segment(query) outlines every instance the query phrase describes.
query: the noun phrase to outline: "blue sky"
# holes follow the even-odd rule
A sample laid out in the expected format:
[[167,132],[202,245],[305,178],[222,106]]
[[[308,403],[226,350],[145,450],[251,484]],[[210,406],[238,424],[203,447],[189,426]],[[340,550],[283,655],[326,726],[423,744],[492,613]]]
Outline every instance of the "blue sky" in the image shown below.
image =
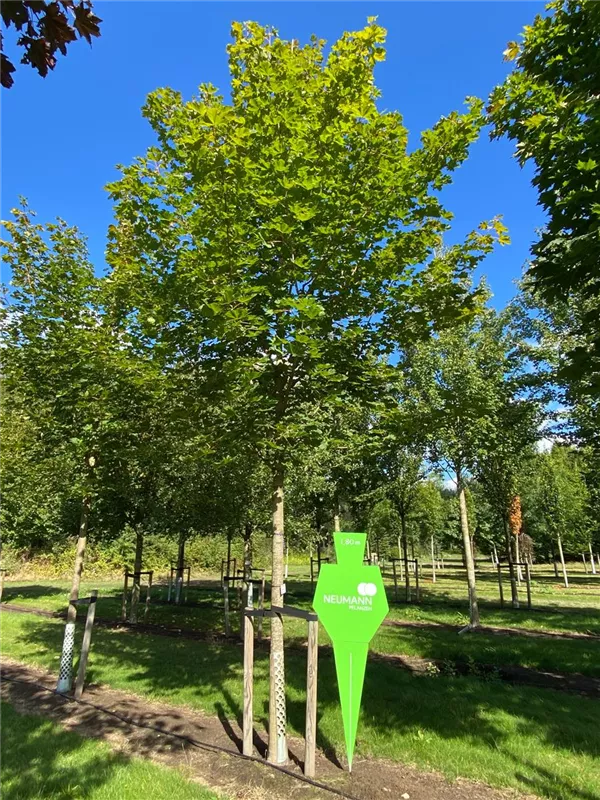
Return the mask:
[[[90,49],[85,42],[76,42],[44,81],[30,67],[18,66],[14,88],[2,91],[2,218],[16,204],[19,195],[25,195],[41,222],[60,216],[81,229],[89,239],[90,252],[99,272],[103,269],[107,226],[111,223],[111,208],[103,186],[117,176],[116,164],[128,164],[152,143],[151,132],[140,111],[147,93],[160,86],[171,86],[188,98],[201,82],[211,82],[226,94],[228,85],[226,49],[232,20],[254,20],[277,27],[284,38],[307,39],[312,32],[332,43],[344,31],[363,27],[368,16],[378,15],[380,23],[388,29],[387,60],[377,68],[376,80],[383,93],[381,109],[399,109],[410,132],[410,146],[416,145],[421,130],[430,127],[439,117],[461,107],[466,95],[487,96],[492,87],[503,79],[510,67],[501,57],[506,44],[545,7],[543,3],[520,2],[481,2],[230,2],[95,2],[96,13],[102,18],[102,36]],[[513,242],[487,259],[483,267],[499,307],[510,298],[543,218],[531,181],[531,170],[521,170],[513,159],[510,142],[490,142],[486,131],[466,163],[456,174],[454,184],[444,192],[445,205],[456,214],[452,240],[459,239],[482,220],[502,213]],[[9,55],[16,53],[8,40]]]

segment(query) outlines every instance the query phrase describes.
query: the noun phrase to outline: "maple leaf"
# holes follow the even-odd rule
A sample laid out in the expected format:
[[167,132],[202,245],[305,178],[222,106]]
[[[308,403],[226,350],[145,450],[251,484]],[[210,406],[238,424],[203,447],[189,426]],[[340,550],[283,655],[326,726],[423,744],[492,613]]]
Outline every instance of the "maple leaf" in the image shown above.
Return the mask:
[[100,37],[99,23],[103,20],[93,14],[91,8],[81,5],[75,7],[75,17],[74,26],[81,37],[85,39],[91,45],[91,36]]

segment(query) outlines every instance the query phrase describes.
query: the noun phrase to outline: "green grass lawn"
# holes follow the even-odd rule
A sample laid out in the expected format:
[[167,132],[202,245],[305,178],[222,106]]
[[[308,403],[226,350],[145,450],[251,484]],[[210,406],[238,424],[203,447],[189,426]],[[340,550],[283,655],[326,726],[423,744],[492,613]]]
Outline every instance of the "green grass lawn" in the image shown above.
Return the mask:
[[[368,665],[357,745],[357,756],[377,756],[414,763],[420,767],[437,769],[452,779],[460,776],[483,781],[491,785],[512,787],[557,800],[596,800],[600,795],[600,701],[557,692],[476,679],[439,676],[416,677],[381,662]],[[182,705],[239,720],[242,712],[242,652],[239,644],[218,644],[99,629],[95,630],[88,679],[172,704]],[[62,622],[7,612],[3,614],[3,647],[5,655],[57,671],[63,631]],[[319,662],[319,701],[318,744],[322,749],[343,754],[343,734],[333,659],[324,655]],[[287,654],[286,674],[289,724],[292,732],[303,735],[306,669],[304,654],[292,649]],[[267,721],[267,651],[256,651],[255,714],[256,724],[264,729]]]
[[[464,610],[438,602],[427,602],[419,606],[390,604],[389,619],[421,623],[429,627],[382,627],[372,642],[372,649],[378,653],[415,656],[442,661],[474,661],[481,664],[500,666],[515,665],[550,671],[579,672],[600,678],[600,639],[578,638],[566,639],[495,635],[483,632],[459,637],[456,632],[427,624],[434,623],[465,625],[468,619]],[[482,624],[529,630],[573,632],[600,634],[600,610],[591,606],[546,608],[539,610],[525,610],[500,609],[484,603],[481,609]],[[148,622],[208,632],[224,632],[224,621],[219,590],[216,584],[212,586],[192,587],[189,594],[190,605],[177,607],[156,602],[151,606]],[[4,599],[8,602],[55,611],[65,609],[68,593],[68,582],[40,582],[32,583],[7,584]],[[89,582],[82,585],[82,595],[88,594],[92,587],[100,589],[100,600],[97,607],[97,618],[119,619],[121,608],[120,586],[114,582]],[[312,595],[310,584],[297,579],[289,581],[287,602],[309,609]],[[290,641],[303,642],[306,636],[305,624],[298,620],[286,620],[286,635]],[[158,586],[154,593],[154,601],[166,599],[166,589]],[[234,631],[239,624],[237,614],[233,613],[232,620]],[[321,630],[321,643],[330,643],[327,635]],[[264,631],[268,634],[268,621]]]
[[217,800],[217,795],[185,779],[179,772],[113,751],[103,743],[82,737],[38,716],[18,714],[9,703],[3,702],[1,708],[3,734],[1,743],[2,759],[1,782],[3,800],[132,800],[148,797],[157,800]]

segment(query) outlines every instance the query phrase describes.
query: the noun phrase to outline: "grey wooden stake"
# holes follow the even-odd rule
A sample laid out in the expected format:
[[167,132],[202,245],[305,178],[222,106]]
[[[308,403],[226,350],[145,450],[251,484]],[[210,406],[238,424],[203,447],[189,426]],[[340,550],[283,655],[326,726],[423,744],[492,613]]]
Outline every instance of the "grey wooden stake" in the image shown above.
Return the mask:
[[562,542],[560,534],[557,535],[557,540],[559,551],[562,569],[565,588],[569,588],[569,585],[565,560],[562,546]]
[[498,580],[500,600],[500,605],[502,609],[504,606],[503,588],[502,581],[502,568],[499,562],[497,564]]
[[394,586],[394,596],[395,602],[398,602],[398,586],[397,579],[396,562],[393,558],[392,561],[393,574]]
[[238,589],[238,598],[240,609],[240,638],[243,642],[244,638],[244,610],[245,606],[244,601],[244,594],[243,577],[240,580],[240,585]]
[[188,593],[190,584],[191,576],[191,567],[187,567],[187,580],[184,597],[184,603],[187,603],[188,597]]
[[525,565],[525,569],[527,589],[527,605],[528,609],[532,609],[531,590],[531,582],[530,565],[526,561]]
[[305,747],[304,775],[313,779],[315,775],[315,762],[317,715],[317,682],[318,660],[318,621],[308,621],[308,628],[307,681],[306,698]]
[[431,547],[432,569],[432,583],[436,583],[436,573],[435,554],[435,550],[434,539],[431,535]]
[[250,615],[244,613],[244,666],[243,671],[244,675],[243,720],[243,754],[247,756],[251,756],[253,751],[253,673],[254,651],[254,639],[253,620]]
[[586,575],[588,572],[587,565],[585,556],[585,552],[581,554],[582,558],[585,572]]
[[223,588],[224,598],[224,604],[225,626],[225,632],[227,636],[230,635],[229,605],[229,591],[228,580],[225,580]]
[[419,573],[419,568],[418,559],[414,559],[415,575],[415,597],[417,605],[420,601],[420,596]]
[[150,602],[150,598],[152,585],[153,573],[154,572],[150,571],[148,577],[148,581],[146,595],[146,599],[144,615],[144,619],[146,619],[148,614]]
[[168,583],[168,587],[167,602],[170,603],[172,590],[172,573],[173,571],[171,566],[170,570]]
[[84,684],[91,641],[92,631],[94,622],[96,603],[98,595],[98,590],[92,590],[88,607],[83,639],[74,695],[75,699],[80,699],[82,695]]
[[1,601],[3,593],[4,582],[4,578],[6,570],[2,569],[0,571],[0,601]]
[[[259,599],[259,608],[261,611],[264,607],[265,587],[265,581],[264,572],[263,572],[260,590]],[[263,632],[263,618],[261,615],[258,619],[258,639],[261,640]]]
[[126,567],[124,578],[124,586],[122,604],[122,620],[125,621],[127,616],[127,603],[128,581],[128,570]]

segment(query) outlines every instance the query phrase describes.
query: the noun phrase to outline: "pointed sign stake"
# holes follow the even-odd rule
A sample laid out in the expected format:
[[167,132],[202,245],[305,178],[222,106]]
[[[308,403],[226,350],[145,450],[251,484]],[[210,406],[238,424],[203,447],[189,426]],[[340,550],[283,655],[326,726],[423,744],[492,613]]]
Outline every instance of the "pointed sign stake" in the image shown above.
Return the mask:
[[334,536],[337,564],[323,564],[319,574],[313,605],[333,643],[349,770],[351,771],[358,724],[369,643],[387,614],[389,609],[379,567],[375,565],[364,565],[363,560],[367,534],[336,532]]

